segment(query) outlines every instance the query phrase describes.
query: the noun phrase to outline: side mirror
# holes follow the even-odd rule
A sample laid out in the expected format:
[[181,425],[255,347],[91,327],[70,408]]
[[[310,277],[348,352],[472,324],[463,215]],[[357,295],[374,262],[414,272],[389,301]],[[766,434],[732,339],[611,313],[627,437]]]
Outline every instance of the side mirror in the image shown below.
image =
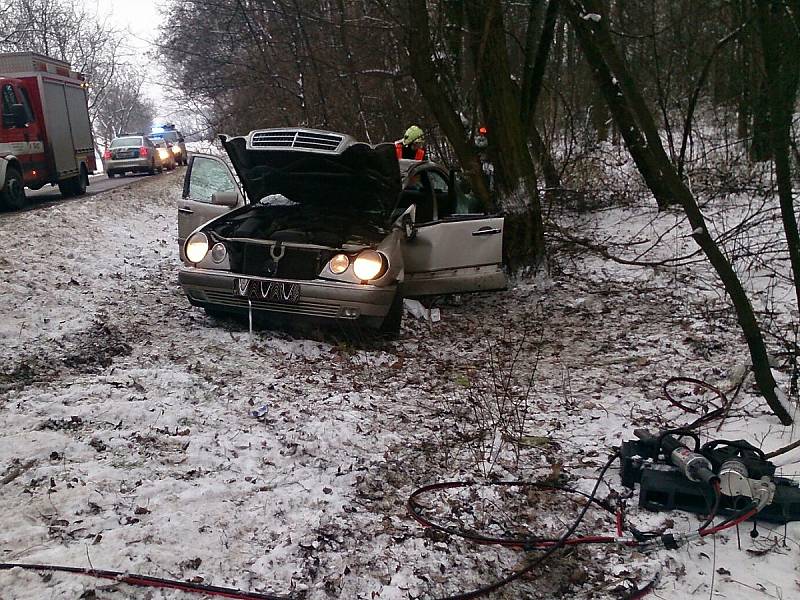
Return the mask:
[[406,214],[403,218],[402,222],[404,234],[407,240],[411,240],[415,238],[417,231],[414,225],[413,220],[413,216]]
[[416,206],[412,204],[399,215],[393,223],[393,227],[402,230],[406,239],[411,240],[416,236],[416,228],[414,225]]
[[13,104],[11,107],[11,113],[15,128],[25,128],[29,124],[27,113],[24,106],[21,104]]
[[222,192],[215,192],[212,196],[211,200],[212,204],[232,207],[236,207],[239,202],[239,194],[235,191],[226,191]]

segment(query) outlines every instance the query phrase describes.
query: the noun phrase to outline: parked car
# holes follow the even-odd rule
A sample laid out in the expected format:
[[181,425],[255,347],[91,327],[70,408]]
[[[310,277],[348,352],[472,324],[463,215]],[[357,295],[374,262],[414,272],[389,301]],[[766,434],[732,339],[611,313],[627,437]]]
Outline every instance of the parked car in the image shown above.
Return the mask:
[[246,137],[221,138],[238,180],[224,159],[200,154],[192,155],[177,212],[182,264],[178,279],[190,303],[212,314],[236,313],[328,322],[353,322],[394,335],[400,330],[403,297],[505,288],[507,282],[501,266],[503,217],[458,213],[459,198],[453,175],[432,161],[400,166],[392,143],[369,146],[343,134],[309,129],[269,129],[253,131]]
[[163,167],[170,171],[175,169],[178,166],[173,152],[171,144],[163,140],[155,139],[151,139],[156,147],[156,152],[161,162]]
[[161,139],[169,143],[177,163],[184,165],[188,164],[188,155],[184,138],[180,131],[176,130],[174,125],[168,124],[153,129],[149,136],[153,140]]
[[104,170],[109,178],[129,172],[145,172],[151,174],[163,171],[162,159],[158,154],[156,147],[150,139],[143,135],[137,134],[135,135],[127,135],[115,138],[103,155]]

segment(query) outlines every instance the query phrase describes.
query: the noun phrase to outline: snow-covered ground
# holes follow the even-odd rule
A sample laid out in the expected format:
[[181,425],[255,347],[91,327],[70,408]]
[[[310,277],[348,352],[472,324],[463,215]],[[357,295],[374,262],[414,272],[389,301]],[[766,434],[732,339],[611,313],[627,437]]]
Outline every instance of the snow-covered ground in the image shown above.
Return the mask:
[[[623,266],[587,252],[562,248],[551,261],[549,274],[514,282],[506,292],[470,296],[441,306],[441,322],[431,323],[406,316],[400,340],[382,343],[313,332],[306,336],[267,329],[250,334],[240,323],[216,320],[189,306],[177,285],[176,203],[181,179],[174,173],[106,193],[22,213],[0,213],[0,304],[0,562],[44,563],[115,570],[309,598],[435,598],[472,590],[509,574],[524,558],[522,551],[474,544],[420,527],[406,512],[407,497],[419,486],[447,480],[545,479],[589,492],[610,451],[638,427],[668,427],[693,420],[664,400],[660,384],[673,375],[694,376],[729,391],[749,358],[735,322],[703,263],[680,268]],[[754,541],[742,525],[740,550],[733,529],[673,551],[640,552],[612,545],[586,545],[556,555],[541,569],[493,594],[495,598],[622,598],[658,577],[653,597],[791,598],[799,595],[798,523],[786,528],[759,523],[760,536]],[[582,497],[557,492],[472,487],[422,497],[428,515],[498,536],[510,532],[556,536],[576,517]],[[0,570],[1,598],[185,598],[186,592],[143,589],[83,576]],[[704,436],[749,440],[769,451],[794,441],[796,433],[771,416],[748,378],[720,430],[716,421],[701,431]],[[676,220],[647,206],[594,213],[589,220],[597,241],[632,233],[651,242]],[[692,530],[701,520],[687,513],[649,513],[638,509],[633,495],[626,518],[640,529]],[[614,515],[592,508],[577,533],[614,534]],[[678,256],[691,249],[690,232],[677,228],[661,243],[662,254]],[[623,492],[616,464],[600,488],[600,497]],[[783,475],[793,477],[800,450],[779,457]],[[789,376],[775,371],[786,390]]]

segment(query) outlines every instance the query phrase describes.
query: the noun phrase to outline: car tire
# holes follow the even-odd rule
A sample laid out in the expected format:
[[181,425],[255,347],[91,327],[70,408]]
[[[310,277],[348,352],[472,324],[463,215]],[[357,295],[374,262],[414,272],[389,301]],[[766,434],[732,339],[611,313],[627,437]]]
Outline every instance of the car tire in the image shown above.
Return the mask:
[[112,171],[108,171],[106,174],[109,179],[113,179],[116,175],[116,173]]
[[401,292],[397,291],[388,312],[381,325],[379,331],[382,336],[387,339],[396,339],[399,337],[403,315],[403,296]]
[[24,184],[21,173],[15,167],[8,167],[6,171],[5,180],[0,195],[0,204],[12,210],[18,210],[24,207],[26,203],[26,199],[24,189]]

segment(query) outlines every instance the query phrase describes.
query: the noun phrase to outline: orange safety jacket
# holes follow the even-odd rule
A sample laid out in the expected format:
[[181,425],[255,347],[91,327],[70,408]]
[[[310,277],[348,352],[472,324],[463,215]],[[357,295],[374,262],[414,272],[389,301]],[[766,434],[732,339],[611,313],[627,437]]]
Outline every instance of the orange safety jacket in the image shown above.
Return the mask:
[[404,153],[407,154],[409,150],[413,149],[409,146],[407,147],[403,145],[401,141],[395,142],[396,154],[398,159],[403,159],[403,158],[416,160],[420,161],[424,159],[425,153],[425,148],[420,148],[416,149],[413,156],[404,156]]

